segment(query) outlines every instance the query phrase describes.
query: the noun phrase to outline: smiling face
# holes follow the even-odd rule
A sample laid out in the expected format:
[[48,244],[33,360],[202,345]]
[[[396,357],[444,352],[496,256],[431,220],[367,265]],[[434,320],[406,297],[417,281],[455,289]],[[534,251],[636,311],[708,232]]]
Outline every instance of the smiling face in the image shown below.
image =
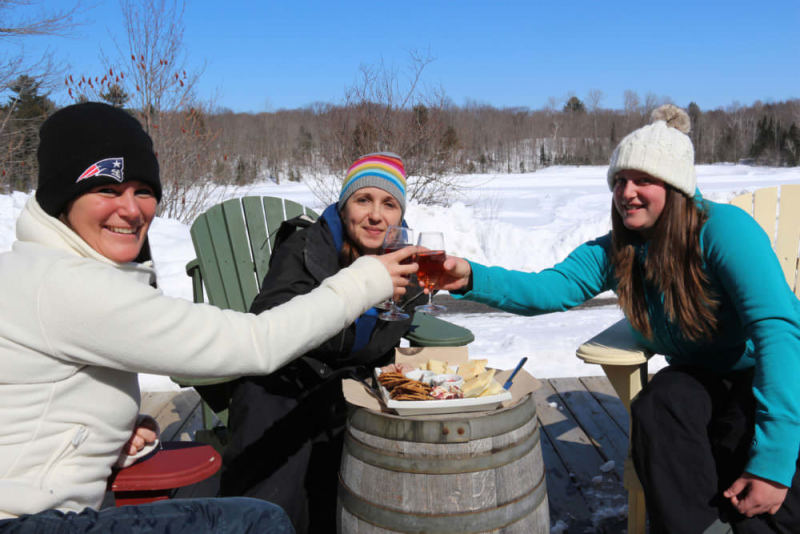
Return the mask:
[[655,225],[664,209],[666,198],[666,187],[662,181],[640,171],[628,169],[624,169],[617,173],[614,180],[613,197],[614,206],[620,216],[625,227],[631,230],[640,232],[646,237]]
[[390,194],[382,189],[374,187],[366,187],[358,190],[349,197],[341,213],[342,218],[347,235],[364,254],[376,254],[380,252],[381,247],[386,230],[389,225],[399,225],[402,217],[402,211],[399,202]]
[[150,186],[138,181],[131,181],[122,183],[97,186],[77,198],[69,204],[63,218],[64,222],[98,253],[115,262],[123,263],[135,260],[142,248],[151,222],[155,215],[157,200]]

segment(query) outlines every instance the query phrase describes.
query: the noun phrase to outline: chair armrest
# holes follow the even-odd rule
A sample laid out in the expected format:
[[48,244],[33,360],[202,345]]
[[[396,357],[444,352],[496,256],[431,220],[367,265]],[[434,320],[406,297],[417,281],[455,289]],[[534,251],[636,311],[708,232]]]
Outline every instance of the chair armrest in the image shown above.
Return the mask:
[[194,259],[187,263],[185,270],[187,275],[192,279],[193,298],[194,302],[199,303],[204,302],[204,298],[202,276],[198,259]]
[[221,467],[221,456],[213,447],[192,442],[173,442],[162,442],[162,449],[158,450],[151,456],[129,467],[119,470],[113,470],[108,480],[108,489],[115,493],[116,506],[151,502],[168,498],[173,489],[195,483],[206,479],[215,474]]
[[408,332],[404,337],[409,340],[410,346],[429,346],[433,347],[438,346],[461,346],[466,345],[474,341],[474,335],[470,330],[426,313],[414,313],[411,325]]
[[647,379],[647,362],[653,353],[636,342],[627,318],[619,321],[581,345],[576,351],[576,355],[587,363],[600,364],[613,387],[626,409],[630,411],[630,405],[634,397],[639,393],[646,383]]
[[622,319],[582,344],[576,351],[576,355],[586,362],[603,365],[639,365],[644,364],[653,356],[652,352],[638,344],[631,331],[631,327],[627,319]]

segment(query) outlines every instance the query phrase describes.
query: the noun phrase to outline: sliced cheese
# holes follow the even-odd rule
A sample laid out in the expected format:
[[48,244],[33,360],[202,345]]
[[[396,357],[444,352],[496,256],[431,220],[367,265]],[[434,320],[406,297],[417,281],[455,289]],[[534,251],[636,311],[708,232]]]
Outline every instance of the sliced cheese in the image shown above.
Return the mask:
[[487,389],[495,373],[495,369],[489,369],[465,381],[462,387],[462,392],[464,397],[477,397]]
[[488,386],[482,393],[477,396],[482,397],[493,395],[496,395],[501,393],[505,390],[500,383],[493,378]]
[[434,372],[438,374],[447,374],[447,362],[433,359],[429,359],[427,363],[427,369]]
[[485,371],[485,368],[488,363],[488,359],[479,359],[475,360],[468,360],[458,366],[457,374],[461,376],[466,380]]

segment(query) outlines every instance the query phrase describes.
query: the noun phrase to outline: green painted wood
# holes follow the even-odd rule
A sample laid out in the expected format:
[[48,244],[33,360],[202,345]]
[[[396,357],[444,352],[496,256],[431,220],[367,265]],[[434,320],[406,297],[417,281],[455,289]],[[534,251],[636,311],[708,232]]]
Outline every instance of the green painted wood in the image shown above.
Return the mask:
[[[236,280],[239,285],[239,293],[242,299],[242,308],[232,308],[238,311],[248,311],[251,303],[257,294],[260,284],[256,281],[253,258],[247,235],[247,230],[242,209],[242,205],[240,199],[234,199],[223,203],[223,212],[225,220],[225,228],[232,252],[232,261],[235,271]],[[231,280],[228,285],[234,285],[235,281]]]
[[298,203],[290,200],[285,200],[284,206],[285,212],[285,220],[287,220],[298,216],[304,214],[304,207]]
[[264,211],[266,218],[267,233],[269,243],[268,248],[271,250],[273,246],[275,236],[283,221],[287,220],[287,217],[284,211],[285,204],[284,199],[272,197],[266,197],[263,199]]
[[205,290],[207,301],[223,308],[229,307],[220,270],[217,263],[217,257],[215,252],[207,213],[197,219],[191,228],[190,233],[193,241],[199,267]]
[[409,340],[411,346],[461,346],[466,345],[474,341],[474,334],[468,329],[441,319],[432,315],[424,313],[415,313],[412,319],[411,329],[405,337]]
[[269,262],[272,248],[269,241],[263,202],[261,197],[244,197],[242,201],[246,224],[249,243],[254,264],[256,280],[260,288],[269,268]]
[[[226,303],[224,307],[211,299],[213,294],[209,295],[210,302],[221,307],[241,311],[245,309],[245,303],[240,283],[231,283],[232,280],[238,280],[233,249],[225,219],[223,203],[212,208],[206,212],[207,220],[217,267],[220,276],[222,287],[222,291],[225,296]],[[206,287],[210,287],[210,280],[208,280]],[[233,198],[234,203],[239,201]]]
[[194,302],[200,303],[204,302],[204,296],[202,278],[200,271],[198,259],[194,259],[187,263],[186,268],[186,273],[192,280],[192,289]]

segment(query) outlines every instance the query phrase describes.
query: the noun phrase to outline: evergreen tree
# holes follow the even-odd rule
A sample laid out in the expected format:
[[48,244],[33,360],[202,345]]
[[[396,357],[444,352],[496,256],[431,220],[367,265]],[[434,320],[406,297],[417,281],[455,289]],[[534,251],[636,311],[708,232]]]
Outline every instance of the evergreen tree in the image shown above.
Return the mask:
[[770,160],[773,155],[772,152],[777,140],[775,125],[772,117],[763,116],[758,122],[756,129],[756,136],[754,141],[751,146],[750,152],[750,156],[757,160],[766,161]]
[[119,108],[123,108],[130,98],[130,95],[126,92],[122,86],[117,83],[110,84],[105,92],[99,95],[104,101],[113,106]]
[[12,190],[28,191],[34,187],[37,179],[38,169],[36,161],[36,149],[38,145],[38,129],[47,116],[55,107],[53,103],[46,95],[40,94],[41,81],[27,75],[21,75],[10,84],[11,94],[5,108],[9,116],[8,129],[4,134],[7,138],[7,144],[10,148],[10,155],[6,165],[9,171],[8,184]]
[[687,110],[691,123],[690,137],[695,147],[695,151],[699,152],[699,143],[701,127],[701,117],[702,113],[699,107],[695,102],[691,102],[688,107]]
[[782,161],[789,166],[796,166],[800,165],[800,127],[799,129],[793,121],[788,130],[783,133],[783,138],[781,142],[781,153]]
[[585,113],[585,106],[581,100],[577,96],[572,96],[563,107],[563,112],[578,113]]

